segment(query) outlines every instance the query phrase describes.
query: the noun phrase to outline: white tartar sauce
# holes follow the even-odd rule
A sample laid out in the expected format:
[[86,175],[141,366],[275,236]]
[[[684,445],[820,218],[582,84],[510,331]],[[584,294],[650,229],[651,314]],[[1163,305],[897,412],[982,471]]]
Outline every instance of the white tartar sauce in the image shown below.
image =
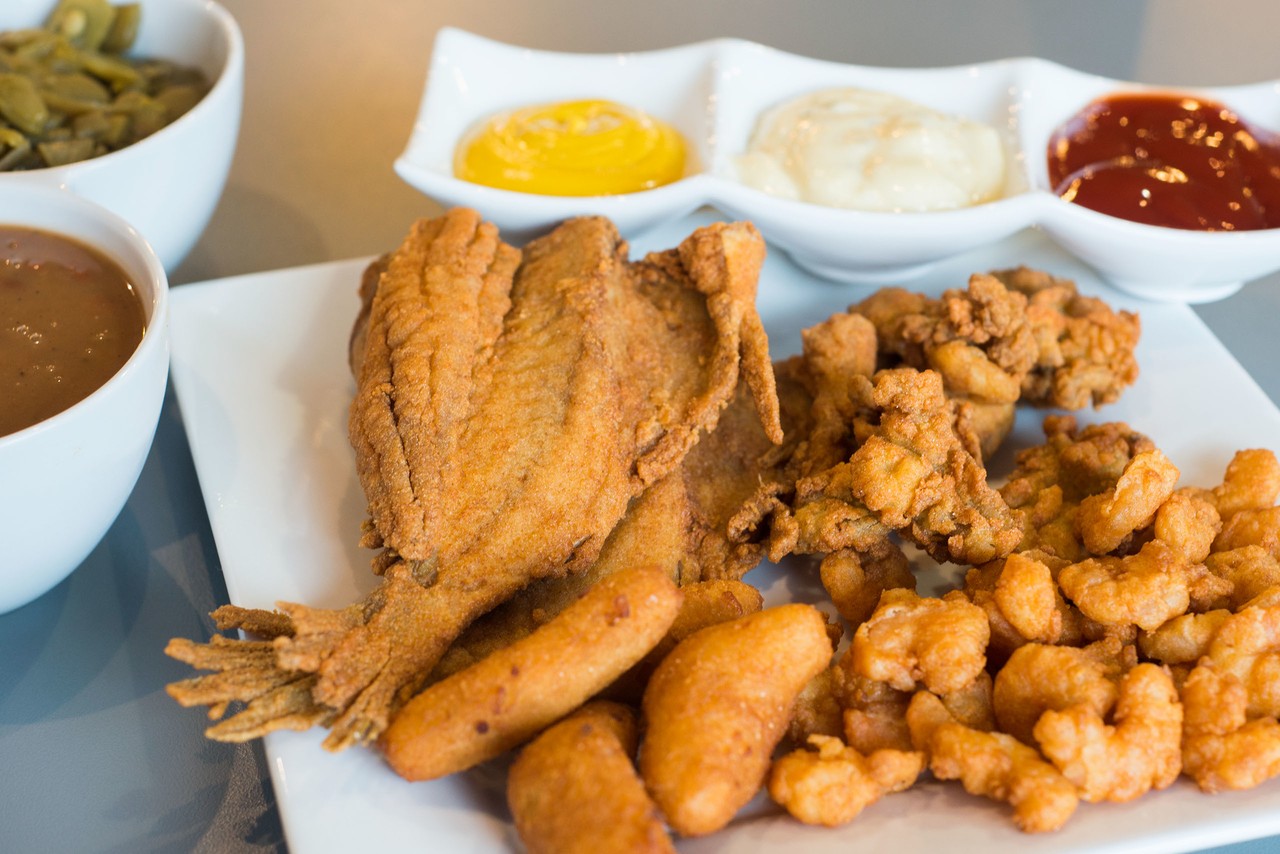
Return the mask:
[[759,118],[747,151],[735,160],[741,182],[779,197],[835,207],[873,211],[908,212],[947,210],[979,204],[1001,196],[1005,182],[1005,151],[998,131],[989,125],[941,113],[893,94],[854,88],[835,88],[813,92],[771,108]]

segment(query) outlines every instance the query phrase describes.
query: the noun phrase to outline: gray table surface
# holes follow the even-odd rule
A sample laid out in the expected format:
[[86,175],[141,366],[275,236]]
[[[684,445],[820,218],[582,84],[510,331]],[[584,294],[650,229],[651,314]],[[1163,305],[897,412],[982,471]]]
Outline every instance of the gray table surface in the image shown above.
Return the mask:
[[[1176,0],[1060,3],[1004,0],[973,2],[806,0],[786,4],[759,0],[653,0],[637,3],[361,0],[222,0],[242,25],[247,47],[246,103],[239,148],[225,195],[200,244],[171,278],[176,285],[230,275],[373,254],[395,244],[411,219],[438,209],[395,178],[390,165],[407,139],[437,28],[450,24],[508,42],[555,50],[608,51],[664,47],[719,36],[745,37],[804,55],[869,65],[947,65],[1034,54],[1098,74],[1169,85],[1224,85],[1280,77],[1274,42],[1280,8],[1270,0],[1242,0],[1228,5]],[[165,405],[153,449],[131,499],[100,547],[66,582],[30,605],[0,618],[0,851],[284,851],[286,845],[260,745],[216,745],[202,738],[203,715],[176,707],[161,688],[188,671],[160,654],[169,637],[208,635],[207,612],[228,599],[179,410],[171,394]],[[1280,362],[1275,329],[1280,313],[1280,276],[1272,276],[1221,302],[1196,309],[1274,401],[1280,402]],[[1223,848],[1235,854],[1280,850],[1280,837]]]

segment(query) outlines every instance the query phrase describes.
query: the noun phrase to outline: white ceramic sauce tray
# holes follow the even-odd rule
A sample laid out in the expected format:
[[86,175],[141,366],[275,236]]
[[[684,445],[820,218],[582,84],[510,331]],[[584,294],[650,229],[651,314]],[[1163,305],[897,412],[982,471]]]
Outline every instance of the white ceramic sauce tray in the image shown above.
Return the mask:
[[[1280,229],[1211,233],[1144,225],[1101,214],[1060,199],[1048,187],[1046,148],[1053,130],[1098,96],[1121,91],[1164,91],[1153,87],[1086,74],[1037,58],[1011,59],[962,67],[915,69],[869,67],[814,60],[741,40],[721,39],[656,51],[612,54],[574,54],[539,51],[502,44],[452,28],[438,34],[418,117],[395,170],[404,180],[441,204],[472,206],[500,227],[508,238],[519,242],[575,214],[601,214],[612,218],[627,236],[709,204],[730,217],[754,221],[773,248],[785,250],[799,265],[826,279],[872,285],[905,283],[935,263],[1035,225],[1122,290],[1153,300],[1207,302],[1231,295],[1245,282],[1280,269]],[[759,114],[772,106],[811,91],[832,87],[857,87],[890,92],[942,112],[985,122],[1004,134],[1008,168],[1004,197],[975,207],[928,213],[877,213],[842,209],[777,198],[739,182],[733,160],[745,151]],[[607,98],[647,112],[677,127],[692,147],[687,177],[653,190],[613,196],[561,197],[506,191],[455,179],[452,157],[460,138],[477,123],[498,112],[525,105],[576,98]],[[1180,87],[1176,90],[1223,102],[1255,127],[1280,128],[1280,81],[1225,88]]]

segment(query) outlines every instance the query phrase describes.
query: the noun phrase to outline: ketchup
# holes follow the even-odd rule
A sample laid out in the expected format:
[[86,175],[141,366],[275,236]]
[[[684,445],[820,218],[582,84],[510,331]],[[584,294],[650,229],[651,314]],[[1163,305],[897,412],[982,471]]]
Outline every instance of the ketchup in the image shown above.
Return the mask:
[[1200,98],[1175,94],[1115,94],[1093,102],[1055,131],[1048,145],[1049,182],[1057,196],[1105,214],[1145,224],[1206,231],[1254,230],[1280,227],[1280,135],[1251,127],[1224,105]]

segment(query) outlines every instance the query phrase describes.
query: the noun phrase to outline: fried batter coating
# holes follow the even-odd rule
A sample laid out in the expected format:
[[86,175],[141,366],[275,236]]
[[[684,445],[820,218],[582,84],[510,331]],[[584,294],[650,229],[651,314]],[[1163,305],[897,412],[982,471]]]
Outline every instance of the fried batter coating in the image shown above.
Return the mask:
[[844,677],[843,710],[843,739],[852,747],[865,755],[883,749],[912,750],[912,740],[907,725],[906,714],[913,692],[896,690],[885,683],[866,678],[852,671],[852,654],[847,653],[838,665]]
[[908,719],[916,746],[928,752],[930,769],[939,780],[959,779],[967,792],[1011,804],[1015,824],[1025,832],[1046,832],[1058,829],[1069,819],[1078,806],[1079,797],[1076,787],[1034,749],[1004,733],[978,731],[954,721],[939,699],[930,693],[922,691],[915,694],[908,712]]
[[673,829],[685,836],[706,835],[724,826],[757,793],[767,774],[772,751],[783,737],[795,700],[806,684],[830,664],[832,648],[821,613],[809,605],[787,604],[704,629],[680,642],[653,674],[643,699],[645,734],[638,764],[647,787]]
[[1189,613],[1173,618],[1153,631],[1140,633],[1138,640],[1138,647],[1144,657],[1168,665],[1193,665],[1208,652],[1210,643],[1225,620],[1231,616],[1231,611],[1223,608],[1201,613]]
[[1170,673],[1156,664],[1142,663],[1130,670],[1121,680],[1113,717],[1115,725],[1108,725],[1103,715],[1087,704],[1074,705],[1061,711],[1047,709],[1034,727],[1034,736],[1043,754],[1079,789],[1081,798],[1089,802],[1107,801],[1126,802],[1153,790],[1166,788],[1176,780],[1181,770],[1182,707]]
[[1138,314],[1113,310],[1102,300],[1081,295],[1072,281],[1052,276],[1047,272],[1020,267],[1015,269],[993,271],[992,275],[1009,288],[1027,296],[1026,315],[1037,346],[1035,363],[1022,381],[1022,400],[1036,405],[1067,409],[1080,409],[1092,405],[1095,409],[1117,400],[1124,389],[1137,380],[1138,367],[1134,352],[1140,336],[1141,326]]
[[963,563],[980,563],[1003,556],[1013,549],[1020,537],[1018,523],[999,496],[986,482],[986,471],[955,433],[954,418],[936,373],[897,369],[878,373],[868,391],[869,404],[880,415],[867,438],[849,460],[855,495],[883,524],[904,534],[939,561],[952,560]]
[[1072,416],[1047,416],[1042,424],[1046,439],[1043,444],[1018,453],[1016,468],[999,492],[1010,508],[1022,511],[1023,539],[1017,550],[1037,549],[1072,562],[1082,560],[1090,554],[1077,535],[1076,516],[1081,502],[1090,496],[1099,495],[1113,489],[1132,460],[1139,455],[1156,450],[1151,440],[1122,423],[1114,422],[1079,427]]
[[601,851],[643,854],[673,854],[675,850],[657,808],[645,790],[632,761],[638,738],[636,716],[627,706],[595,700],[548,729],[523,748],[508,772],[507,795],[515,827],[525,850],[533,854],[594,854]]
[[1134,626],[1151,632],[1167,621],[1186,612],[1191,602],[1192,566],[1160,540],[1151,540],[1137,554],[1125,557],[1095,557],[1067,566],[1060,571],[1058,578],[1062,593],[1088,617],[1107,626],[1121,628]]
[[390,766],[408,781],[434,779],[463,770],[515,747],[601,690],[639,660],[662,639],[679,610],[681,593],[664,571],[655,567],[642,567],[614,574],[600,581],[578,601],[529,636],[436,684],[410,700],[392,720],[379,742]]
[[845,680],[843,671],[835,664],[822,671],[805,685],[796,699],[784,743],[791,745],[803,745],[814,735],[838,737],[843,735],[843,731]]
[[1280,717],[1280,606],[1262,607],[1247,607],[1225,619],[1214,634],[1206,651],[1219,673],[1234,677],[1248,692],[1247,714],[1251,717]]
[[998,729],[994,713],[993,679],[988,672],[983,671],[967,686],[939,697],[953,720],[973,729],[984,731],[992,731]]
[[906,556],[896,544],[886,538],[882,540],[872,549],[862,553],[852,549],[842,549],[825,556],[820,563],[819,571],[821,582],[841,617],[855,628],[868,619],[874,611],[884,590],[901,588],[915,591],[917,581]]
[[1019,524],[986,481],[986,472],[977,456],[978,438],[960,435],[955,403],[944,395],[938,373],[901,368],[878,372],[872,380],[860,375],[850,378],[847,388],[858,408],[852,435],[858,447],[846,461],[795,481],[790,490],[785,483],[768,487],[773,497],[769,557],[776,562],[789,553],[826,554],[850,547],[861,553],[878,548],[890,530],[896,530],[941,561],[982,562],[1007,553],[1021,536]]
[[1203,491],[1194,489],[1178,489],[1159,508],[1155,516],[1153,530],[1155,538],[1165,542],[1189,563],[1203,563],[1210,553],[1213,542],[1221,528],[1221,518],[1214,504],[1204,495]]
[[1071,646],[1086,642],[1097,626],[1063,598],[1057,583],[1057,574],[1068,562],[1042,551],[1032,550],[1012,553],[1008,558],[969,569],[965,576],[963,591],[967,597],[986,612],[991,630],[988,659],[991,664],[1002,665],[1013,651],[1028,642],[1055,643]]
[[681,604],[673,622],[661,640],[638,662],[602,693],[609,698],[637,705],[654,670],[678,643],[703,628],[732,621],[749,614],[759,612],[763,606],[763,598],[758,590],[745,582],[728,579],[717,579],[688,584],[681,587]]
[[[437,681],[524,637],[565,609],[602,578],[638,564],[653,564],[663,567],[685,592],[682,614],[703,607],[724,612],[724,620],[759,608],[759,592],[731,578],[755,565],[763,555],[763,544],[729,545],[715,533],[724,529],[691,492],[688,457],[684,466],[652,486],[632,502],[625,515],[606,540],[596,561],[583,571],[561,577],[538,580],[471,624],[442,657],[429,681]],[[673,643],[664,642],[650,658],[663,654]],[[703,442],[712,442],[725,428],[724,423]],[[699,579],[708,572],[713,580],[704,589]],[[677,625],[697,620],[677,618]],[[634,694],[637,702],[642,683]]]
[[835,738],[815,734],[809,742],[816,750],[798,749],[783,756],[773,763],[768,780],[768,790],[771,797],[794,817],[804,823],[834,827],[846,824],[886,794],[902,791],[914,784],[924,767],[924,754],[912,751],[880,750],[865,756]]
[[1265,549],[1275,560],[1280,560],[1280,506],[1261,509],[1241,509],[1225,519],[1221,533],[1215,540],[1213,547],[1214,551],[1225,551],[1251,545],[1255,545]]
[[854,448],[851,426],[860,403],[852,385],[855,377],[871,377],[876,369],[876,336],[874,327],[867,319],[855,314],[835,314],[826,320],[802,331],[803,379],[812,397],[812,426],[807,433],[798,461],[797,475],[802,476],[812,475],[848,459]]
[[1222,518],[1226,519],[1243,510],[1262,510],[1272,507],[1280,496],[1280,462],[1273,451],[1265,449],[1246,449],[1238,451],[1228,465],[1224,477],[1223,483],[1212,490],[1212,497]]
[[1220,673],[1210,660],[1206,660],[1193,669],[1183,684],[1184,728],[1182,750],[1184,772],[1204,791],[1211,793],[1252,788],[1280,775],[1280,725],[1274,717],[1249,718],[1247,711],[1249,701],[1247,688],[1231,674]]
[[869,318],[875,326],[880,350],[890,365],[901,364],[919,369],[932,369],[940,372],[949,395],[989,404],[1012,404],[1020,398],[1023,379],[1039,354],[1026,313],[1026,297],[1008,289],[991,275],[973,274],[965,290],[949,289],[937,300],[911,295],[898,288],[885,288],[850,309]]
[[1269,589],[1280,586],[1280,561],[1264,548],[1257,545],[1249,545],[1212,553],[1205,558],[1205,564],[1211,573],[1231,583],[1230,605],[1234,609],[1238,609],[1248,602]]
[[1042,714],[1049,710],[1063,710],[1080,705],[1100,716],[1108,714],[1115,704],[1118,692],[1116,683],[1120,675],[1118,665],[1118,641],[1106,641],[1102,647],[1086,648],[1055,646],[1031,643],[1018,648],[995,676],[992,699],[995,716],[1000,729],[1027,744],[1035,745],[1033,729]]
[[1151,524],[1160,508],[1173,493],[1179,474],[1178,470],[1160,450],[1156,449],[1136,454],[1129,462],[1114,486],[1106,492],[1085,497],[1080,503],[1077,522],[1084,545],[1092,555],[1106,555],[1116,550],[1136,531]]
[[884,593],[873,616],[857,629],[849,653],[854,671],[865,678],[884,682],[899,691],[914,691],[920,684],[939,695],[966,688],[984,670],[989,628],[985,613],[955,590],[941,598],[921,598],[908,589],[892,589]]

